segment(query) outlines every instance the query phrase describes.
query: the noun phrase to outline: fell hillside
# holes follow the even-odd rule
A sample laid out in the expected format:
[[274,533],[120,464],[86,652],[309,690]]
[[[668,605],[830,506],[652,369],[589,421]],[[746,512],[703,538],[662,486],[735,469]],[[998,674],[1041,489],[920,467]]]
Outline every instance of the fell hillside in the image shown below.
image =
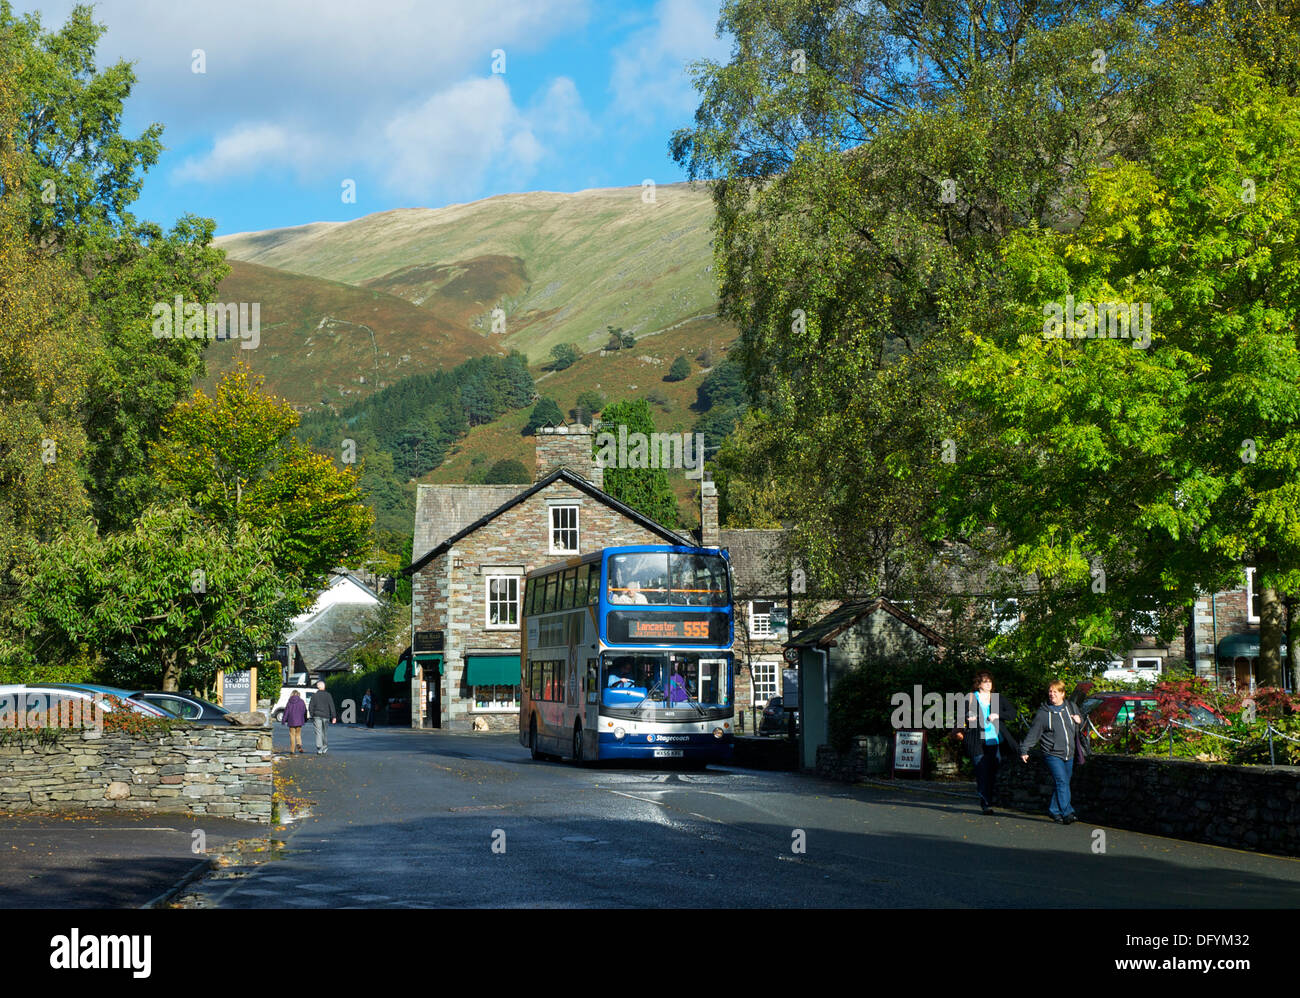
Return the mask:
[[302,409],[319,406],[324,400],[335,406],[367,395],[410,374],[450,367],[470,358],[504,350],[466,327],[394,294],[293,273],[232,259],[231,271],[220,287],[220,301],[260,303],[260,344],[254,349],[243,349],[237,341],[215,341],[206,352],[208,376],[200,385],[207,391],[241,360],[265,377],[268,389]]
[[[641,187],[589,190],[570,194],[546,192],[502,195],[463,205],[389,211],[350,221],[220,237],[216,242],[231,259],[388,293],[449,322],[462,323],[507,349],[518,349],[535,363],[545,361],[554,345],[574,341],[584,353],[601,349],[613,324],[640,337],[670,328],[683,321],[713,316],[716,306],[711,247],[712,203],[705,185],[674,184],[657,187],[653,203],[644,201]],[[490,313],[499,306],[505,313],[505,332],[494,336]]]
[[[733,327],[714,318],[680,324],[677,328],[640,341],[631,349],[588,355],[563,371],[541,373],[536,380],[537,395],[554,399],[567,418],[582,391],[597,390],[610,402],[640,398],[650,400],[658,432],[691,432],[702,412],[695,408],[701,383],[712,368],[702,366],[699,355],[709,356],[716,365],[737,337]],[[531,472],[535,466],[535,438],[523,433],[530,412],[526,410],[509,413],[489,423],[474,427],[455,445],[439,468],[419,477],[418,482],[451,483],[472,481],[499,460],[517,460]],[[679,499],[679,514],[684,525],[698,523],[696,483],[676,469],[669,471],[669,481]],[[672,383],[664,380],[675,357],[686,356],[692,369],[687,379]]]

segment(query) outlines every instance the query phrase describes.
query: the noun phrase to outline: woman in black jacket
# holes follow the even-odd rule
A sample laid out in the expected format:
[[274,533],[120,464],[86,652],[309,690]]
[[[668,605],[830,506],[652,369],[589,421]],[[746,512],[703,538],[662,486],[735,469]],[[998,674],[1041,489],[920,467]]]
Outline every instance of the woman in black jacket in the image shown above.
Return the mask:
[[1076,818],[1071,802],[1070,789],[1076,741],[1083,719],[1074,706],[1065,704],[1065,685],[1060,679],[1051,681],[1048,688],[1048,702],[1040,706],[1030,730],[1021,746],[1023,761],[1028,762],[1028,751],[1041,741],[1045,761],[1055,782],[1055,789],[1049,804],[1049,812],[1056,823],[1071,824]]
[[997,775],[1004,752],[1008,761],[1018,752],[1017,742],[1006,726],[1004,718],[1012,713],[1011,706],[993,691],[993,678],[990,672],[980,671],[974,678],[974,691],[967,696],[965,726],[957,732],[958,738],[964,741],[967,753],[974,765],[977,787],[983,815],[993,814]]

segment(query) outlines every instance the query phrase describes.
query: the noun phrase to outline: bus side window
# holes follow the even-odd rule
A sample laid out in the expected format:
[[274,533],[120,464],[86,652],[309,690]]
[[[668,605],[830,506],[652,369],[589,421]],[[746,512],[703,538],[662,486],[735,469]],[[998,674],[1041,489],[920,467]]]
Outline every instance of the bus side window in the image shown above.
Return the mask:
[[542,613],[550,613],[556,610],[557,599],[559,584],[559,579],[558,575],[551,575],[545,578],[545,594]]
[[588,605],[596,605],[600,597],[600,585],[601,567],[599,562],[594,562],[589,565],[589,574]]

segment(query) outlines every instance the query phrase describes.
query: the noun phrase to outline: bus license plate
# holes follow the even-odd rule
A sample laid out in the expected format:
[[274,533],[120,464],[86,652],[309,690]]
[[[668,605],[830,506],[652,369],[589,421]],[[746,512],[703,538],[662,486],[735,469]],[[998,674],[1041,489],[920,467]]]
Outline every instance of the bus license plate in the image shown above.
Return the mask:
[[677,749],[656,749],[654,752],[654,758],[679,758],[683,756],[683,750]]

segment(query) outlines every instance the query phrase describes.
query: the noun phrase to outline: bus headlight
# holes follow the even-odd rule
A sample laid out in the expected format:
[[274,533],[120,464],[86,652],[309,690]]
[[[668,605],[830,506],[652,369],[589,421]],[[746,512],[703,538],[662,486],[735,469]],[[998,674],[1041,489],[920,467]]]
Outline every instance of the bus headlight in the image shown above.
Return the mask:
[[720,727],[713,729],[713,737],[720,739],[724,736],[724,729]]
[[615,728],[613,733],[616,739],[620,740],[624,738],[626,733],[624,728],[621,726]]

